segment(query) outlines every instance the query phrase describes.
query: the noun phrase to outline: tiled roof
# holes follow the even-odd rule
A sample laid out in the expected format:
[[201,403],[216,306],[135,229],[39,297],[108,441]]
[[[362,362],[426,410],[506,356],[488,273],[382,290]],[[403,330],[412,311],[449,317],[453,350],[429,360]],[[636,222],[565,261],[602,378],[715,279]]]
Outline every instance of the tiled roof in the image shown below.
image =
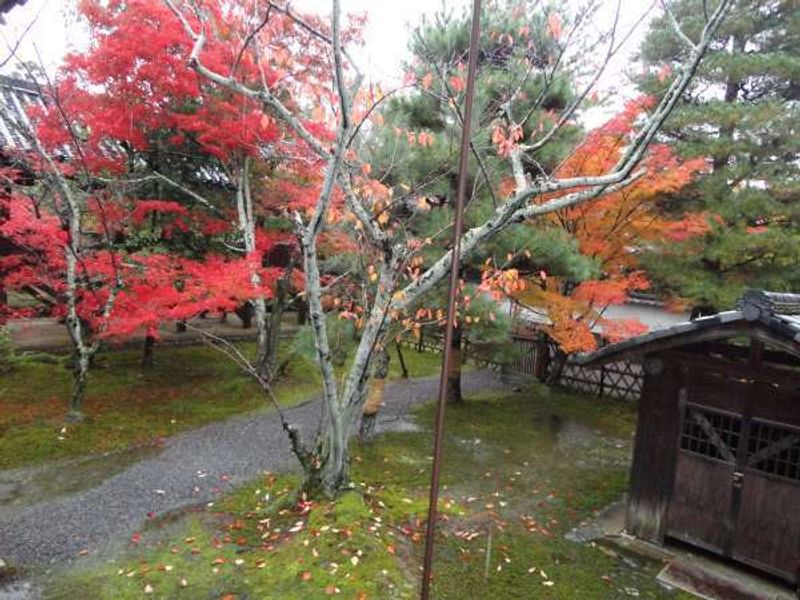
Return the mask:
[[717,329],[721,331],[733,329],[738,325],[754,324],[770,331],[775,337],[783,340],[796,350],[795,354],[800,355],[800,294],[777,293],[754,290],[746,293],[737,304],[736,310],[726,311],[675,325],[665,329],[657,330],[604,347],[594,352],[577,357],[577,362],[584,364],[607,362],[625,354],[642,354],[657,347],[662,349],[666,346],[680,346],[683,342],[692,343],[690,338],[697,334]]
[[20,134],[18,125],[31,126],[25,110],[33,104],[44,105],[35,83],[12,77],[0,75],[0,101],[7,111],[0,111],[0,148],[18,148],[29,149],[29,143],[24,135]]
[[24,4],[28,0],[0,0],[0,14],[5,13],[9,11],[16,6]]

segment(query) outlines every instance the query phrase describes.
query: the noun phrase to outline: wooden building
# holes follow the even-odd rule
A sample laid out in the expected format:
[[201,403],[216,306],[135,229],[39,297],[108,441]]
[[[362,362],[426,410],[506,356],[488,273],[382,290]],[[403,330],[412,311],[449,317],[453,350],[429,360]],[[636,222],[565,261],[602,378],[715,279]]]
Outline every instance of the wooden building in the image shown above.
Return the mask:
[[645,372],[635,441],[626,524],[629,533],[659,545],[675,539],[776,575],[794,584],[800,584],[800,294],[748,292],[739,303],[737,310],[722,312],[611,345],[581,358],[583,364],[595,365],[628,359],[642,362]]

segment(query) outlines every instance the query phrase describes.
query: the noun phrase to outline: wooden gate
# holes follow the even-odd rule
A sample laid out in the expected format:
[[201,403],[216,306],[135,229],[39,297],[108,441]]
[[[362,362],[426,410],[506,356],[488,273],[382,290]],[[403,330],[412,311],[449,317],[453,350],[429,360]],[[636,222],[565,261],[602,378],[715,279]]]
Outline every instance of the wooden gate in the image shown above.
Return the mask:
[[667,515],[667,535],[671,537],[760,568],[793,582],[800,582],[800,520],[796,517],[800,503],[800,428],[766,419],[759,414],[759,400],[764,400],[765,407],[775,407],[775,395],[763,384],[750,382],[739,387],[742,394],[728,395],[728,404],[739,412],[687,401],[683,402],[679,446],[674,484]]
[[753,417],[748,427],[746,462],[742,473],[741,490],[732,553],[733,558],[774,573],[791,581],[800,583],[800,521],[797,517],[800,506],[800,429]]
[[742,415],[689,403],[684,406],[673,492],[668,511],[667,532],[669,536],[724,555],[731,539],[733,523],[730,516],[736,468],[736,455],[740,440],[742,425]]

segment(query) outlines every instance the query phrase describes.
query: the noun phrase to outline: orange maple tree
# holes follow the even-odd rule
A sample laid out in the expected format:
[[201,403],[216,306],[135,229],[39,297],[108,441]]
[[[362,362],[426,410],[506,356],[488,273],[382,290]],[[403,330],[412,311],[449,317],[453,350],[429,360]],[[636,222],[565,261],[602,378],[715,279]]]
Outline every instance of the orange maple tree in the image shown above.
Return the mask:
[[[706,216],[694,214],[678,221],[665,219],[658,211],[658,200],[681,189],[706,165],[703,159],[683,161],[665,144],[653,144],[641,166],[641,176],[631,185],[602,197],[592,203],[575,206],[549,214],[545,227],[560,229],[575,240],[580,253],[594,262],[598,269],[590,278],[580,281],[558,273],[548,274],[546,268],[540,269],[523,291],[515,294],[516,300],[542,311],[548,319],[543,328],[564,353],[594,350],[597,345],[595,333],[612,342],[646,331],[646,327],[636,319],[613,319],[603,316],[609,305],[624,303],[632,292],[648,290],[650,283],[639,263],[638,251],[650,242],[667,238],[681,240],[707,231]],[[637,120],[653,103],[652,99],[645,97],[629,102],[619,114],[588,135],[586,139],[557,170],[558,177],[590,176],[606,172],[618,162],[628,144]],[[544,195],[540,202],[551,200],[555,195]]]

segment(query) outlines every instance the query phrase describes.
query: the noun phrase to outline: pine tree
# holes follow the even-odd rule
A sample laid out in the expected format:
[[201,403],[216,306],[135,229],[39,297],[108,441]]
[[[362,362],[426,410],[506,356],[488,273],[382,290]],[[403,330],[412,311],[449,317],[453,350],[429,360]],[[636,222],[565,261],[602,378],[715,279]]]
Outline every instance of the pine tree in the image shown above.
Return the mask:
[[[573,81],[575,65],[567,61],[560,63],[563,40],[559,40],[562,31],[574,26],[572,20],[555,7],[522,0],[514,2],[488,2],[483,7],[483,29],[478,66],[465,220],[468,226],[479,224],[514,187],[504,166],[503,141],[513,146],[514,139],[528,139],[538,131],[548,128],[574,97]],[[444,11],[418,25],[409,43],[412,59],[408,67],[409,78],[416,83],[413,90],[391,101],[383,114],[386,125],[379,133],[369,158],[376,172],[386,171],[382,181],[394,188],[393,205],[417,214],[408,222],[415,236],[431,241],[422,251],[426,261],[435,259],[450,242],[450,225],[456,196],[459,145],[462,131],[462,114],[455,108],[463,97],[466,80],[470,14]],[[510,320],[503,315],[497,303],[482,297],[493,288],[497,300],[501,302],[504,288],[516,285],[518,270],[506,259],[531,241],[530,229],[518,224],[474,254],[462,270],[462,281],[453,350],[456,357],[449,370],[449,400],[460,402],[460,364],[466,345],[507,337]],[[533,177],[553,171],[574,147],[580,128],[573,124],[564,128],[534,161],[525,165]],[[445,291],[443,287],[416,312],[415,325],[444,325]],[[502,124],[508,109],[506,103],[519,90],[521,111],[529,111],[520,132],[506,132]]]
[[[800,152],[800,3],[792,0],[738,0],[716,35],[715,51],[700,68],[682,102],[667,121],[664,134],[684,157],[708,157],[710,171],[664,205],[667,211],[708,213],[710,232],[677,245],[671,240],[645,259],[645,265],[662,291],[689,299],[693,303],[721,309],[730,306],[746,287],[787,291],[800,289]],[[654,20],[640,50],[647,69],[639,85],[655,95],[666,89],[676,66],[683,64],[689,45],[666,14]],[[703,0],[678,0],[670,4],[675,22],[689,41],[697,39],[704,20]]]

